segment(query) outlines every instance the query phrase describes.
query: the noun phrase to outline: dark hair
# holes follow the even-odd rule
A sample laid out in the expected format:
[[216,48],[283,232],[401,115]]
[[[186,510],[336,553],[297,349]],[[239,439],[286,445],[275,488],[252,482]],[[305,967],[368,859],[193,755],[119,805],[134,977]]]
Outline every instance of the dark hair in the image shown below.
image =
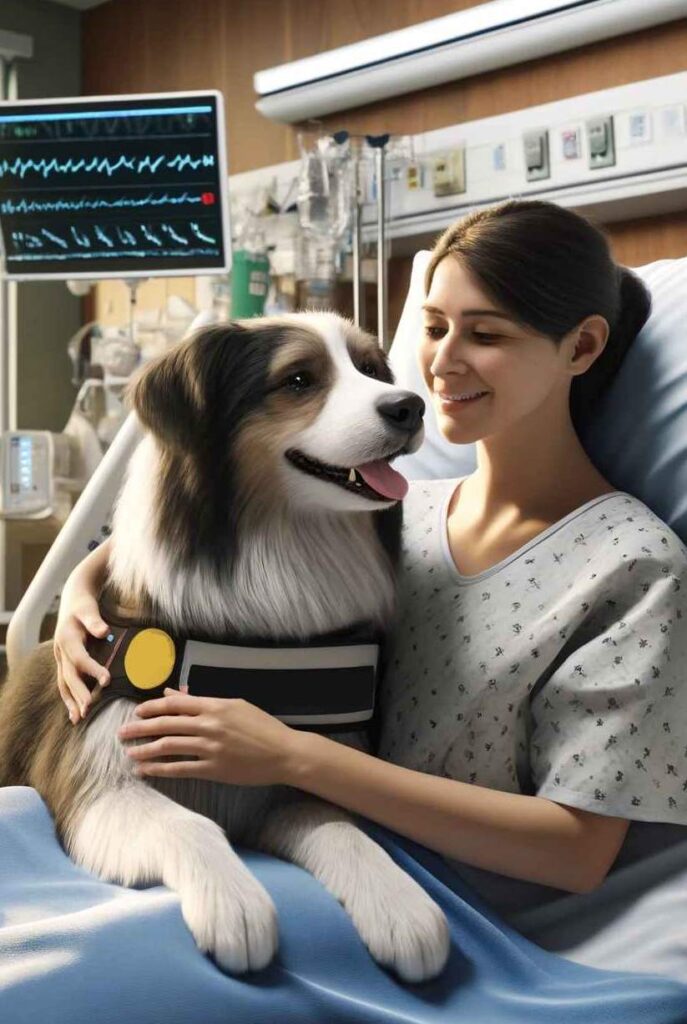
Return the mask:
[[425,278],[425,290],[428,294],[437,264],[449,254],[455,256],[494,301],[524,324],[558,343],[588,315],[602,315],[609,323],[609,336],[603,351],[585,373],[573,377],[570,395],[571,420],[577,432],[594,415],[600,399],[616,375],[628,349],[650,315],[651,295],[641,279],[631,270],[614,262],[604,233],[584,217],[554,203],[541,200],[513,199],[473,212],[448,228],[435,244]]

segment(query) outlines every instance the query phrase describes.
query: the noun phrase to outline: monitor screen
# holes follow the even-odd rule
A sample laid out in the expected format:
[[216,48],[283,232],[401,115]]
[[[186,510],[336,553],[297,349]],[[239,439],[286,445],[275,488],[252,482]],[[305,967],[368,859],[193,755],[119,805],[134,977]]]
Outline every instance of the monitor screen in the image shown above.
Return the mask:
[[229,269],[231,258],[222,95],[214,92],[0,103],[0,216],[6,276],[13,279],[92,278],[218,273]]

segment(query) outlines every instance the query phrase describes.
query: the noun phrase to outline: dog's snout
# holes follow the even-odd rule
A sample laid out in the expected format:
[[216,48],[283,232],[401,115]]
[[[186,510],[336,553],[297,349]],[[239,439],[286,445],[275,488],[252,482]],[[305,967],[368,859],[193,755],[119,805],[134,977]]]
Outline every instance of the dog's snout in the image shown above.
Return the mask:
[[381,416],[395,427],[414,433],[421,425],[425,409],[425,402],[421,397],[411,392],[404,392],[394,397],[385,398],[378,402],[376,407]]

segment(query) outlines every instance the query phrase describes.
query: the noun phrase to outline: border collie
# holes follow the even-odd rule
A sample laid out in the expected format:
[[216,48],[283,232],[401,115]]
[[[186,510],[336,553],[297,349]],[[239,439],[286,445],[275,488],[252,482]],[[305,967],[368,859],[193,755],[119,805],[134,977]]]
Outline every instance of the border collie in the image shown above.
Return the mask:
[[[395,386],[385,357],[374,339],[335,313],[297,313],[206,327],[142,369],[130,386],[129,398],[146,431],[129,464],[114,512],[111,555],[101,605],[106,622],[145,624],[215,643],[238,637],[290,640],[294,646],[365,622],[387,634],[394,614],[395,570],[405,480],[388,464],[397,454],[416,450],[422,439],[423,400]],[[136,703],[126,698],[107,699],[108,688],[95,687],[89,717],[72,727],[58,693],[52,643],[48,641],[12,670],[0,693],[0,784],[34,786],[50,808],[62,846],[73,860],[102,879],[127,886],[160,882],[178,892],[183,916],[199,947],[231,974],[260,969],[273,960],[279,935],[273,899],[234,852],[231,841],[281,857],[311,872],[342,904],[374,959],[411,983],[439,975],[448,957],[450,938],[445,915],[426,893],[339,807],[289,786],[247,787],[190,779],[138,778],[116,731],[132,718]],[[329,733],[333,739],[366,748],[359,729]]]

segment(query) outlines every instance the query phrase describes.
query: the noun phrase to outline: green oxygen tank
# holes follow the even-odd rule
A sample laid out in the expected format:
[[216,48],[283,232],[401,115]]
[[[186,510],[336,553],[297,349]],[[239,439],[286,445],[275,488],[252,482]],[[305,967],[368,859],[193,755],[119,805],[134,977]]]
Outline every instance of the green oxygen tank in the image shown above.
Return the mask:
[[231,275],[231,317],[239,319],[263,315],[269,284],[270,263],[267,254],[263,252],[256,252],[242,248],[233,251]]

